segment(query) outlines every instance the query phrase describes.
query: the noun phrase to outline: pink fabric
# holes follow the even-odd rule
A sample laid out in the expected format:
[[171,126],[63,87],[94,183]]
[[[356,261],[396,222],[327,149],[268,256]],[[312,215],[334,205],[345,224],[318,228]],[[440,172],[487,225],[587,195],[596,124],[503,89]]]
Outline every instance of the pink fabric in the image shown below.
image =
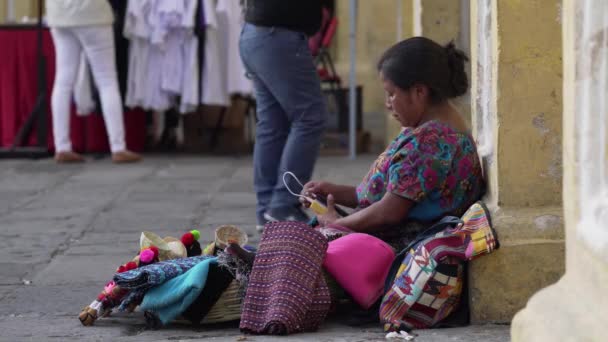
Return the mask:
[[395,256],[394,252],[390,246],[381,240],[370,235],[358,233],[353,233],[330,242],[327,251],[323,266],[352,297],[357,304],[366,309],[370,308],[382,295],[385,280]]

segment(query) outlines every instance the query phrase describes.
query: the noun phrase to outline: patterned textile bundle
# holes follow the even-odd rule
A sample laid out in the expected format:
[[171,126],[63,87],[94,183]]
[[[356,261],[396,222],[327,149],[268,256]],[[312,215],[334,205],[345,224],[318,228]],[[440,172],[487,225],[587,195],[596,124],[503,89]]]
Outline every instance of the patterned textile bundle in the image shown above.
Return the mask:
[[113,280],[121,289],[130,291],[119,307],[119,311],[124,311],[133,306],[141,303],[146,292],[149,288],[159,285],[184,273],[202,261],[213,257],[211,256],[199,256],[195,257],[168,260],[148,265],[126,272],[116,274]]
[[153,287],[182,274],[200,262],[206,259],[212,258],[212,256],[199,256],[195,257],[185,258],[180,259],[168,260],[137,268],[133,270],[116,274],[114,278],[115,283],[123,289],[131,290],[135,290]]
[[[453,224],[437,232],[434,227],[443,228],[441,224],[430,228],[433,234],[415,242],[404,251],[404,259],[397,259],[393,266],[393,276],[389,276],[390,286],[383,299],[380,310],[380,318],[385,324],[385,331],[419,329],[432,327],[444,319],[455,310],[459,303],[463,284],[463,268],[465,262],[490,253],[499,247],[495,232],[492,228],[489,215],[482,203],[475,203],[460,220],[456,217]],[[448,219],[443,223],[450,223]]]
[[331,304],[330,293],[322,273],[322,265],[328,244],[326,239],[319,233],[303,223],[286,222],[266,224],[250,277],[243,308],[240,326],[242,331],[259,334],[290,334],[296,332],[316,330],[326,317]]

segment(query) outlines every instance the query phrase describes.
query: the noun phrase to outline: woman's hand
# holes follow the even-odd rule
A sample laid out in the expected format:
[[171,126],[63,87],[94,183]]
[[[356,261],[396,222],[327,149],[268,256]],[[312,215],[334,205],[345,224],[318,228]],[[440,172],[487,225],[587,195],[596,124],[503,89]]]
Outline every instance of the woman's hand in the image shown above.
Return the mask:
[[333,223],[339,219],[340,219],[340,215],[337,212],[335,208],[335,202],[334,198],[332,194],[328,194],[327,197],[327,211],[326,213],[322,215],[318,215],[317,218],[318,221],[321,226],[326,226]]
[[[315,199],[316,197],[320,195],[326,198],[332,191],[333,184],[328,182],[320,181],[310,181],[304,185],[301,195],[311,198]],[[305,199],[300,197],[300,202],[306,207],[310,207],[310,203]]]

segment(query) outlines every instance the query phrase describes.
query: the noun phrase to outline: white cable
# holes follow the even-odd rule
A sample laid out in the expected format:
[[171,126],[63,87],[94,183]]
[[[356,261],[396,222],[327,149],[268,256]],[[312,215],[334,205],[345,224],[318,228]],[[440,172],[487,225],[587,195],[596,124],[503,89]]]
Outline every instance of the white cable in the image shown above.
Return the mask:
[[292,177],[302,188],[303,190],[304,186],[301,182],[295,175],[293,172],[288,171],[283,174],[283,182],[287,190],[293,195],[297,197],[304,198],[308,200],[309,200],[307,197],[296,193],[291,190],[287,182],[286,177],[288,175]]

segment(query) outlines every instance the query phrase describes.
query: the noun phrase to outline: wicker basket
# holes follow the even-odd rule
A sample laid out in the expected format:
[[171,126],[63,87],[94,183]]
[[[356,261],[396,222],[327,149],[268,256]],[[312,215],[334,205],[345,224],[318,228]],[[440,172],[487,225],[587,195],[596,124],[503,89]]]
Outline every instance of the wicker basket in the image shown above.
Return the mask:
[[217,228],[215,232],[215,242],[216,248],[222,249],[226,248],[228,242],[233,240],[237,242],[240,246],[244,246],[247,244],[248,240],[247,234],[242,231],[238,227],[230,225],[224,225]]
[[234,279],[228,287],[213,306],[202,321],[201,324],[213,324],[239,320],[241,316],[242,300],[240,296],[240,286]]

